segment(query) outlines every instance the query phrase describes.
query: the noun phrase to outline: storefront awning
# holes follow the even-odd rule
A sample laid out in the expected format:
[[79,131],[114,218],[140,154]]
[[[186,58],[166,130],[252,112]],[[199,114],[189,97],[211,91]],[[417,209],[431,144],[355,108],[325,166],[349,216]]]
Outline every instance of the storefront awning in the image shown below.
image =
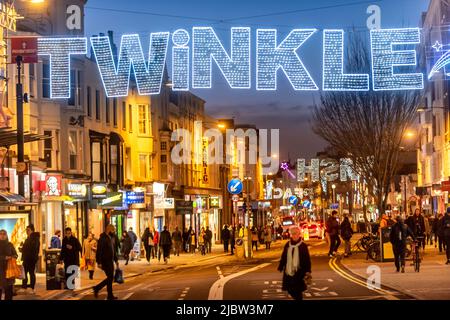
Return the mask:
[[[0,147],[9,148],[10,146],[17,145],[17,140],[18,134],[17,130],[12,129],[8,128],[0,128]],[[38,141],[49,139],[51,139],[51,137],[45,135],[33,134],[25,132],[24,135],[24,143],[28,143]]]
[[8,192],[0,192],[0,204],[6,204],[6,203],[10,204],[19,203],[24,203],[28,201],[22,196],[21,195]]

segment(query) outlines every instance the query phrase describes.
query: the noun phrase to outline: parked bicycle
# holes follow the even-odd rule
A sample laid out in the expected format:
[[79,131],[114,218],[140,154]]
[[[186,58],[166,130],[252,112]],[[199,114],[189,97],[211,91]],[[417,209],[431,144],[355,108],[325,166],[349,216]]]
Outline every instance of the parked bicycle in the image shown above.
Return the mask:
[[422,259],[421,247],[423,242],[424,237],[417,237],[415,241],[414,239],[414,244],[412,248],[413,249],[412,252],[413,264],[415,272],[420,272],[420,266]]
[[380,240],[379,239],[372,241],[369,245],[367,250],[367,254],[366,259],[369,260],[369,258],[377,262],[380,262],[381,260],[381,255]]
[[352,251],[367,252],[367,251],[370,246],[374,241],[378,240],[378,236],[370,233],[366,233],[368,234],[364,234],[353,246]]

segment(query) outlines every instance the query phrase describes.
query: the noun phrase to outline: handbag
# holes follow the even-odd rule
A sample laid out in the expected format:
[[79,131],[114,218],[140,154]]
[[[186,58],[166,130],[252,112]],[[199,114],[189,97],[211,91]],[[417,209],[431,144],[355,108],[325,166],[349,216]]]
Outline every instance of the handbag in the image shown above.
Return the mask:
[[125,283],[124,282],[123,273],[121,269],[116,269],[115,271],[114,278],[114,282],[121,284]]
[[81,257],[80,260],[80,270],[83,271],[87,269],[87,266],[86,261],[84,257]]
[[16,259],[12,258],[7,261],[6,278],[7,279],[20,279],[20,278],[22,274],[20,267],[17,264],[17,263]]

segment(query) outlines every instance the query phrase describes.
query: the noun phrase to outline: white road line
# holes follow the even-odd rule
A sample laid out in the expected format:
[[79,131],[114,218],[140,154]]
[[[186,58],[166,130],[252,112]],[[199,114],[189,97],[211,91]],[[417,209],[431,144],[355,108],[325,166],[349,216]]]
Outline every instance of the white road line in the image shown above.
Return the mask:
[[139,283],[141,284],[138,284],[132,287],[128,288],[128,291],[134,291],[138,288],[144,285],[144,283]]
[[220,279],[221,277],[221,279],[224,278],[223,274],[219,266],[216,266],[216,269],[218,273]]
[[122,300],[127,300],[135,293],[133,292],[130,293],[126,295],[126,296],[121,299]]
[[306,292],[305,294],[304,292],[305,297],[311,297],[311,293]]
[[187,295],[184,293],[179,296],[181,297],[185,297]]
[[330,295],[334,296],[338,296],[339,295],[335,292],[329,292]]
[[229,281],[235,278],[251,272],[253,272],[265,267],[266,267],[272,264],[270,263],[265,263],[255,267],[245,270],[239,272],[220,279],[215,282],[211,287],[209,293],[208,300],[223,300],[223,292],[225,284]]
[[44,300],[50,300],[55,297],[59,295],[60,294],[62,293],[60,292],[56,292],[52,293],[48,295],[45,297],[44,296]]

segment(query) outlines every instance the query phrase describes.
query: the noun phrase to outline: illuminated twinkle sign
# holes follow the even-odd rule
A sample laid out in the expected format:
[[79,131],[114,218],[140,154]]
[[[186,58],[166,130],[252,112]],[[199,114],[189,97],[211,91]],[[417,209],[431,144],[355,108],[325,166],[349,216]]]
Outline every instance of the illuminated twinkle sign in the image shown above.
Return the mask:
[[[180,28],[173,33],[165,32],[151,33],[148,57],[142,47],[140,37],[136,34],[122,35],[118,59],[114,59],[110,40],[107,36],[60,38],[38,38],[38,55],[50,57],[51,98],[70,98],[70,56],[87,54],[89,42],[95,57],[107,97],[122,97],[128,95],[130,78],[134,78],[140,95],[152,95],[160,93],[169,45],[172,45],[172,91],[186,91],[192,89],[207,89],[212,87],[212,76],[213,63],[217,66],[230,87],[234,89],[250,89],[254,86],[258,90],[276,90],[280,71],[289,81],[295,91],[318,91],[319,87],[304,64],[301,57],[301,47],[318,31],[314,29],[294,29],[285,37],[280,39],[276,29],[257,29],[255,33],[256,43],[256,58],[253,62],[256,72],[256,84],[252,84],[251,38],[252,30],[247,27],[235,27],[230,29],[231,41],[230,49],[226,49],[212,27],[193,27],[192,33]],[[373,91],[392,90],[419,90],[424,88],[424,74],[414,72],[417,65],[416,50],[403,48],[407,45],[413,47],[420,44],[420,28],[401,28],[397,29],[370,29],[371,62],[372,60],[371,75],[365,73],[351,74],[345,72],[347,67],[344,58],[344,30],[323,30],[323,58],[322,91],[370,91],[370,78]]]
[[17,20],[23,19],[16,11],[13,5],[1,2],[0,3],[0,27],[5,28],[11,31],[15,32],[16,30]]

